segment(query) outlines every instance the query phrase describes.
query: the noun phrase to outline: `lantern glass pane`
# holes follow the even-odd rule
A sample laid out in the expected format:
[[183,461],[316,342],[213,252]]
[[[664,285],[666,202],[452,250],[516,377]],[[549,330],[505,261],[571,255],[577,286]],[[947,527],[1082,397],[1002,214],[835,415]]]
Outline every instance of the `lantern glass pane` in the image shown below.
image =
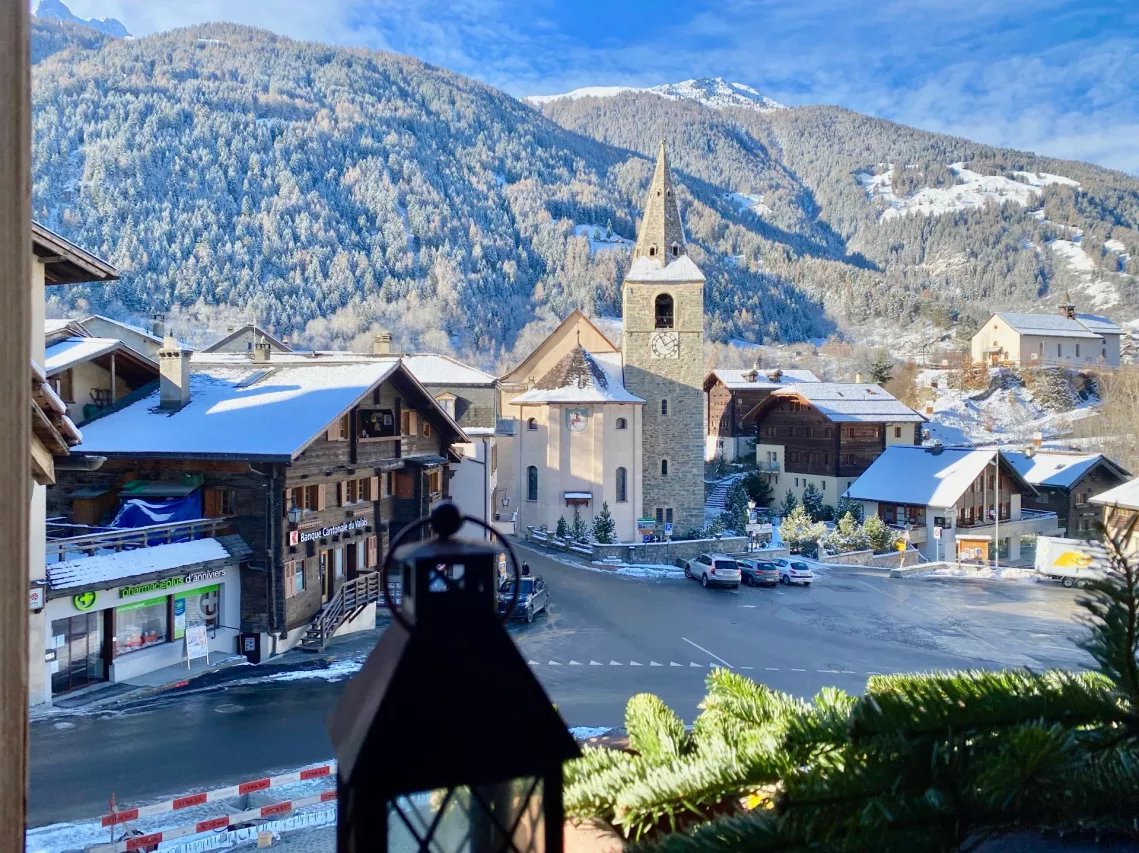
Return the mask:
[[545,829],[542,782],[540,778],[524,777],[492,785],[466,786],[400,796],[388,804],[388,853],[545,853]]

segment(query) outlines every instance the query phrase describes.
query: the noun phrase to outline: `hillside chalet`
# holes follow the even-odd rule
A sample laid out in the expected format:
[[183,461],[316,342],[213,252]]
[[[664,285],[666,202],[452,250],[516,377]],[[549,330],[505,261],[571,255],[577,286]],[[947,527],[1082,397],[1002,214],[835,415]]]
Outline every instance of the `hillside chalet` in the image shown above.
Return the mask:
[[810,484],[821,492],[826,503],[834,505],[839,497],[890,446],[919,444],[924,418],[877,385],[814,382],[790,385],[771,391],[762,402],[744,416],[743,420],[756,426],[756,454],[758,469],[769,481],[778,501],[788,489],[799,499]]
[[792,369],[782,370],[777,368],[762,370],[757,364],[750,369],[715,369],[706,376],[703,387],[706,398],[706,433],[705,456],[708,461],[719,455],[730,461],[742,457],[750,458],[754,454],[756,441],[755,423],[745,418],[773,391],[792,384],[819,382],[819,378],[807,370]]
[[[161,387],[148,396],[100,414],[88,424],[77,452],[106,459],[98,470],[68,471],[59,480],[48,511],[111,536],[123,532],[113,522],[133,515],[135,522],[188,520],[200,526],[212,523],[204,538],[228,537],[217,568],[215,612],[234,614],[224,628],[239,627],[244,650],[255,660],[300,644],[318,647],[363,605],[381,597],[374,571],[394,534],[448,496],[453,444],[469,440],[460,427],[399,359],[279,353],[260,343],[252,353],[189,354],[169,341],[160,353]],[[130,655],[176,639],[174,599],[139,602],[149,608],[138,646],[107,653]],[[98,573],[104,588],[138,572],[137,558],[118,557]],[[111,614],[103,630],[115,632],[118,618],[140,622],[99,598]],[[68,584],[68,601],[89,590]],[[176,563],[165,568],[176,575],[185,570]],[[232,650],[234,637],[217,628]],[[172,544],[144,549],[149,552],[178,547]],[[56,569],[61,579],[76,574]]]
[[1002,452],[1024,477],[1036,490],[1037,495],[1025,496],[1025,507],[1033,510],[1056,513],[1059,527],[1067,538],[1099,539],[1098,523],[1102,514],[1099,506],[1091,501],[1094,497],[1126,482],[1130,478],[1130,473],[1101,454],[1095,454],[1035,449],[1030,451],[1010,451]]

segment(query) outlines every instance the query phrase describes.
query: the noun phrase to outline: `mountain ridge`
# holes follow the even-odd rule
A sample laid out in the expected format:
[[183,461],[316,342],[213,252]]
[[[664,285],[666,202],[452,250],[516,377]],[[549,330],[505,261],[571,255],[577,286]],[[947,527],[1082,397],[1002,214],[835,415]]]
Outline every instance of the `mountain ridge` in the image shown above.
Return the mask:
[[[621,282],[658,142],[668,143],[693,257],[705,272],[709,340],[795,341],[924,321],[945,332],[994,310],[1032,307],[1070,286],[1077,300],[1108,299],[1125,322],[1138,315],[1139,180],[1095,166],[1003,150],[826,106],[763,110],[745,106],[719,107],[637,91],[527,105],[491,87],[408,56],[301,42],[231,23],[202,25],[134,40],[80,41],[58,24],[33,22],[36,42],[58,46],[34,68],[34,198],[36,217],[120,266],[122,282],[55,295],[62,314],[84,303],[105,313],[181,312],[201,323],[222,324],[236,312],[253,313],[274,330],[319,347],[360,344],[382,326],[407,346],[448,350],[487,367],[511,359],[575,307],[594,315],[619,313]],[[1016,203],[953,206],[938,216],[882,216],[892,203],[934,188],[952,194],[964,184],[949,166],[959,163],[1004,187],[1021,172],[1059,175],[1071,182],[1042,185],[1032,210]],[[868,194],[858,174],[868,173],[891,192]],[[1092,270],[1069,268],[1075,250],[1088,257]]]
[[742,83],[726,81],[723,77],[703,77],[643,88],[620,86],[586,87],[555,95],[528,95],[523,100],[539,107],[563,99],[576,100],[583,97],[611,97],[628,92],[654,94],[669,99],[690,101],[713,108],[742,107],[764,111],[788,109],[788,107],[762,94],[755,89]]
[[72,13],[69,7],[61,0],[38,0],[32,11],[34,16],[43,20],[51,20],[74,24],[88,28],[107,36],[118,38],[133,38],[123,23],[114,18],[92,19],[82,19]]

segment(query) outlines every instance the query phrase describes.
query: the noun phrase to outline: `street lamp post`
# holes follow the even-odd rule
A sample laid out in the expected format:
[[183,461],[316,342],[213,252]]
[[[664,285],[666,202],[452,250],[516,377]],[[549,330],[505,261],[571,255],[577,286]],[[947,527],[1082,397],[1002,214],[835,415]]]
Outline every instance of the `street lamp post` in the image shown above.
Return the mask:
[[[394,620],[358,674],[349,682],[328,726],[338,763],[338,852],[351,853],[562,853],[562,764],[580,751],[496,613],[496,571],[498,556],[504,549],[513,561],[515,599],[520,588],[518,562],[509,543],[454,538],[465,522],[486,526],[445,501],[430,516],[403,529],[394,539],[380,571],[382,584],[394,562],[403,576],[402,608],[389,604]],[[429,522],[435,534],[429,541],[399,545]]]

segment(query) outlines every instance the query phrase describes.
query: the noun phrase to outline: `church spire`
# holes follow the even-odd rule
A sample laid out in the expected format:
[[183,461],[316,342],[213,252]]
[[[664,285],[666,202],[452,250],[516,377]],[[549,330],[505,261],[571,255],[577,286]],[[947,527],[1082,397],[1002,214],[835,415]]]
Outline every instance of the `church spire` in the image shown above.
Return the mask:
[[634,262],[642,258],[659,259],[664,266],[674,259],[687,254],[685,238],[673,181],[666,154],[665,143],[661,139],[654,173],[644,207],[642,219],[633,254]]

